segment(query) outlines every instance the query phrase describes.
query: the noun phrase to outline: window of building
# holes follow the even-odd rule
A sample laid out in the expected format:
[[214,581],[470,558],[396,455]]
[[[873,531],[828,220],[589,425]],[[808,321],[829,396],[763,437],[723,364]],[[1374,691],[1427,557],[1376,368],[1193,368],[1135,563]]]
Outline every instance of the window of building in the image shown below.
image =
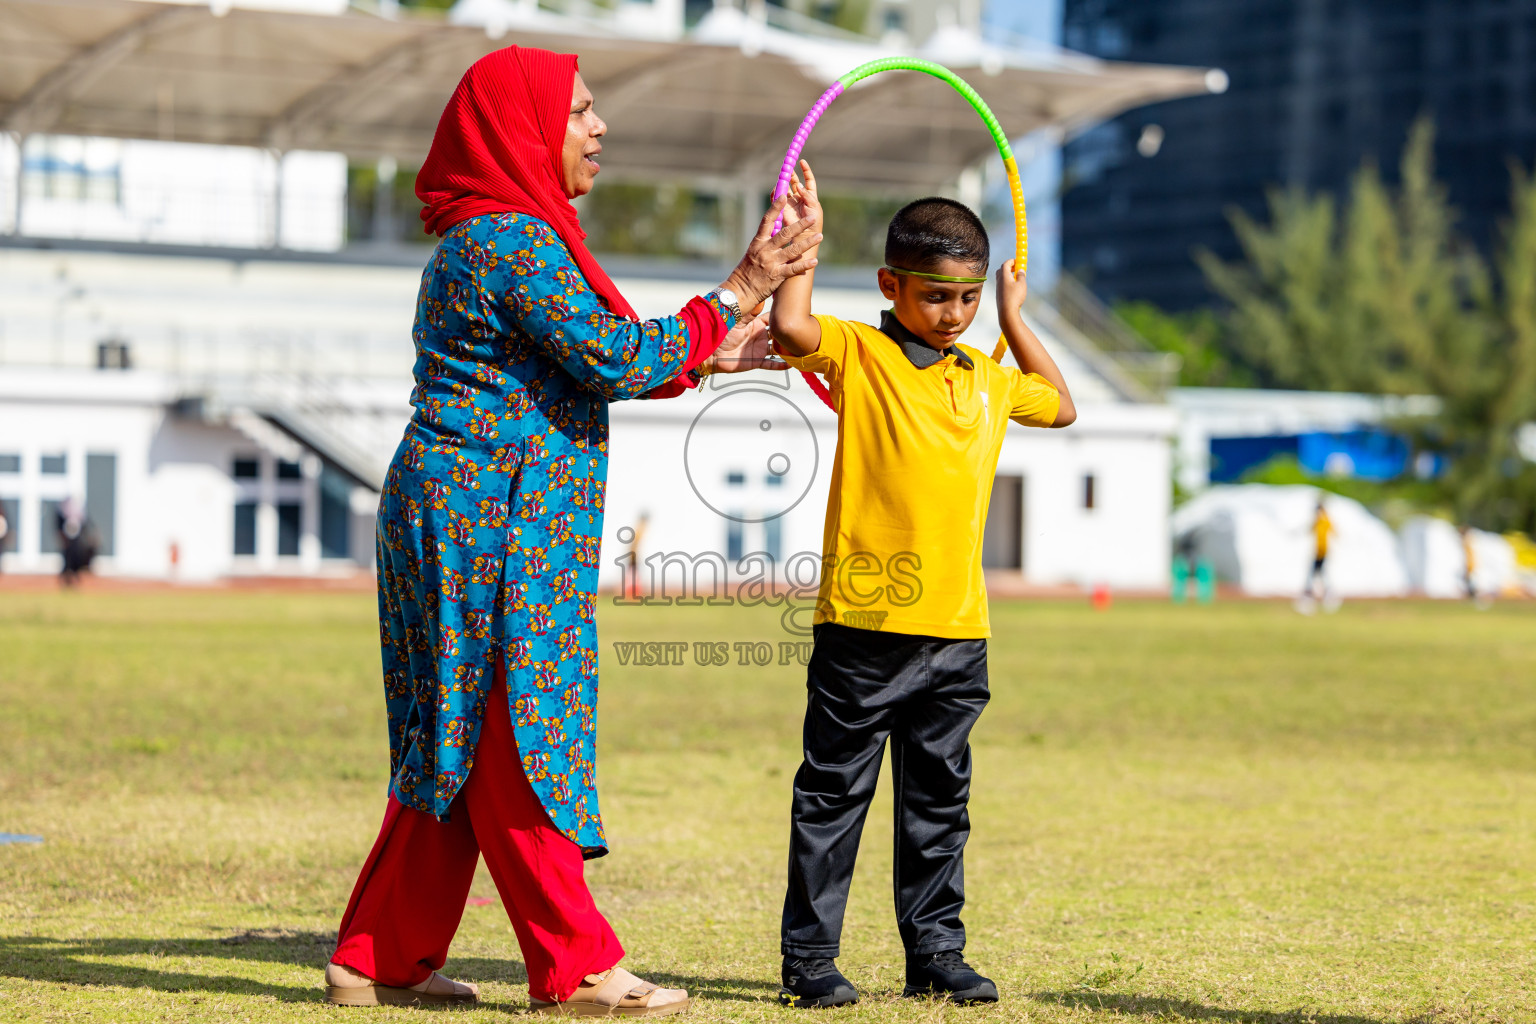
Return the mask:
[[746,480],[745,473],[738,471],[732,471],[727,473],[726,480],[728,486],[737,487],[744,486]]
[[23,152],[23,173],[24,193],[27,198],[56,199],[116,204],[121,202],[121,142],[113,139],[38,135],[28,139]]
[[319,535],[322,558],[345,558],[350,556],[350,505],[351,485],[347,478],[329,466],[322,468],[319,489]]
[[295,480],[302,479],[302,472],[300,463],[293,461],[279,460],[276,465],[276,475],[278,479],[287,480]]
[[1096,478],[1094,474],[1086,474],[1083,479],[1084,483],[1083,490],[1083,508],[1091,510],[1096,508]]
[[0,473],[19,473],[21,468],[21,455],[13,453],[0,453]]
[[1088,46],[1090,52],[1105,57],[1119,57],[1125,55],[1128,48],[1129,39],[1125,28],[1117,21],[1106,18],[1091,27]]
[[765,478],[765,485],[769,487],[782,487],[784,480],[783,474],[770,472]]
[[1348,121],[1348,106],[1345,100],[1337,98],[1327,102],[1324,106],[1323,115],[1326,126],[1330,131],[1337,132],[1343,131]]
[[242,457],[234,458],[232,465],[232,477],[236,479],[258,479],[260,475],[260,467],[259,460],[254,457]]
[[1495,22],[1486,26],[1486,63],[1497,65],[1506,63],[1510,57],[1510,35],[1509,26],[1499,22]]
[[1452,54],[1453,65],[1460,69],[1470,69],[1473,65],[1473,51],[1471,30],[1467,28],[1460,28],[1453,33]]
[[112,453],[87,453],[86,461],[85,515],[95,529],[98,554],[105,556],[115,555],[116,477],[116,456]]
[[298,503],[280,503],[276,505],[278,531],[277,546],[277,555],[282,556],[295,556],[299,555],[302,512],[302,506]]
[[42,499],[39,503],[40,540],[39,549],[43,554],[60,553],[62,549],[59,527],[59,511],[62,501],[53,499]]
[[781,563],[783,559],[782,542],[782,518],[776,517],[768,520],[764,523],[764,544],[765,552],[775,565]]
[[1500,121],[1506,118],[1508,113],[1508,91],[1504,82],[1500,79],[1491,79],[1483,85],[1482,112],[1484,117],[1492,121]]
[[97,346],[97,368],[103,370],[131,370],[132,362],[130,345],[127,341],[119,338],[109,338],[99,342]]
[[65,475],[67,471],[67,456],[63,454],[42,455],[40,462],[40,472],[45,475]]
[[726,525],[726,557],[728,564],[734,565],[744,556],[744,537],[743,524],[735,519],[728,519]]
[[1381,70],[1387,73],[1407,73],[1419,71],[1423,63],[1423,37],[1421,32],[1414,30],[1391,34],[1384,37],[1379,55]]
[[1473,95],[1471,87],[1467,85],[1459,85],[1452,90],[1450,100],[1451,105],[1447,115],[1442,115],[1443,120],[1455,122],[1463,122],[1472,115],[1473,101]]
[[233,554],[239,556],[252,556],[256,555],[257,533],[257,504],[253,502],[241,502],[234,505],[234,533]]
[[18,550],[20,530],[19,512],[20,508],[20,500],[15,498],[0,498],[0,519],[4,519],[3,535],[0,535],[0,553],[13,553]]
[[1421,113],[1424,103],[1422,92],[1416,87],[1409,87],[1388,92],[1384,103],[1385,120],[1392,124],[1401,124],[1411,121]]
[[997,475],[994,480],[983,535],[982,563],[985,568],[1022,569],[1023,523],[1023,498],[1024,478],[1018,475]]

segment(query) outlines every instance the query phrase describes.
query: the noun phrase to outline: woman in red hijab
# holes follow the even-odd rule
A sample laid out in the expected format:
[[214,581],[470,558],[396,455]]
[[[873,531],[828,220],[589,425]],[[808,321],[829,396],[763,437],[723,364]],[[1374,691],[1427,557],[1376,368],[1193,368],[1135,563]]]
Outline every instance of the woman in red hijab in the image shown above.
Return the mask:
[[352,1005],[475,1003],[478,989],[439,976],[482,854],[520,942],[534,1010],[643,1016],[677,1012],[689,1005],[686,991],[659,988],[616,966],[624,951],[585,887],[583,861],[608,852],[595,789],[594,741],[598,675],[594,610],[607,458],[609,401],[680,396],[704,374],[770,366],[765,326],[741,312],[759,306],[781,281],[815,264],[803,254],[822,237],[805,220],[773,236],[774,204],[740,264],[720,287],[690,301],[676,316],[642,322],[588,251],[571,199],[591,190],[606,129],[571,56],[510,46],[471,66],[448,102],[417,184],[427,231],[443,236],[424,272],[415,324],[414,413],[387,475],[378,521],[380,635],[391,754],[391,786],[383,826],[353,891],[326,976],[328,1000]]

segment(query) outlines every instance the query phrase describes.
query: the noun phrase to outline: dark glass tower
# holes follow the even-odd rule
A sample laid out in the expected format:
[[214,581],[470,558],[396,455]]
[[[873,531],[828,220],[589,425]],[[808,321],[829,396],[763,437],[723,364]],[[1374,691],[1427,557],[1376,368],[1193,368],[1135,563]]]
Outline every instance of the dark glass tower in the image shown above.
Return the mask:
[[1409,126],[1421,111],[1435,117],[1437,170],[1462,214],[1462,228],[1480,247],[1489,247],[1508,208],[1510,158],[1529,165],[1536,154],[1536,0],[1065,0],[1063,43],[1102,57],[1220,67],[1230,75],[1229,92],[1140,108],[1094,130],[1067,146],[1063,206],[1063,269],[1082,275],[1105,300],[1146,299],[1172,310],[1211,300],[1191,252],[1202,245],[1229,259],[1239,251],[1224,212],[1234,206],[1262,216],[1267,187],[1293,185],[1342,193],[1362,159],[1374,159],[1391,181]]

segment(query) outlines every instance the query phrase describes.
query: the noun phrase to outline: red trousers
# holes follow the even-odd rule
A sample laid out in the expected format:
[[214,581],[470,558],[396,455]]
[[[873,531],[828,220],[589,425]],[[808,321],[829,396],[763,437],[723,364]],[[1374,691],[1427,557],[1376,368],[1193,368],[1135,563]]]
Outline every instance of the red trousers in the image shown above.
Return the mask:
[[442,967],[465,908],[479,854],[483,854],[522,949],[532,997],[548,1002],[568,999],[586,975],[616,966],[624,952],[608,922],[596,908],[585,882],[581,847],[554,828],[523,772],[511,721],[503,666],[498,665],[472,769],[452,805],[449,823],[401,804],[391,795],[380,833],[362,869],[340,927],[339,945],[331,961],[351,968],[384,985],[406,987],[417,984]]

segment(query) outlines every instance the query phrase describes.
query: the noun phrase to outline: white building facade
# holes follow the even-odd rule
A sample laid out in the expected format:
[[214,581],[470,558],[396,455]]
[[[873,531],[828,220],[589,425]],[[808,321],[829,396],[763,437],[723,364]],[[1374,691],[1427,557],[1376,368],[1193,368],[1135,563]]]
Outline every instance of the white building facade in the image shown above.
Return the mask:
[[[420,265],[360,264],[336,256],[0,248],[0,503],[10,524],[0,569],[11,573],[56,573],[60,563],[54,513],[67,496],[82,502],[100,537],[99,573],[202,582],[245,575],[316,575],[367,572],[374,556],[373,515],[385,469],[410,413],[411,324]],[[665,402],[615,403],[602,583],[621,585],[623,556],[675,556],[673,573],[688,559],[717,561],[728,580],[754,574],[753,552],[768,557],[778,580],[795,556],[818,557],[837,422],[794,373],[714,377],[701,392]],[[1058,337],[1046,335],[1079,402],[1079,421],[1067,430],[1012,429],[1002,450],[987,529],[986,564],[1029,583],[1161,589],[1167,577],[1173,415],[1169,407],[1124,400]],[[721,269],[614,263],[614,278],[643,316],[668,314],[724,275]],[[873,322],[883,305],[870,273],[827,272],[818,287],[818,310]],[[970,341],[989,350],[997,324],[989,313],[979,316]]]

